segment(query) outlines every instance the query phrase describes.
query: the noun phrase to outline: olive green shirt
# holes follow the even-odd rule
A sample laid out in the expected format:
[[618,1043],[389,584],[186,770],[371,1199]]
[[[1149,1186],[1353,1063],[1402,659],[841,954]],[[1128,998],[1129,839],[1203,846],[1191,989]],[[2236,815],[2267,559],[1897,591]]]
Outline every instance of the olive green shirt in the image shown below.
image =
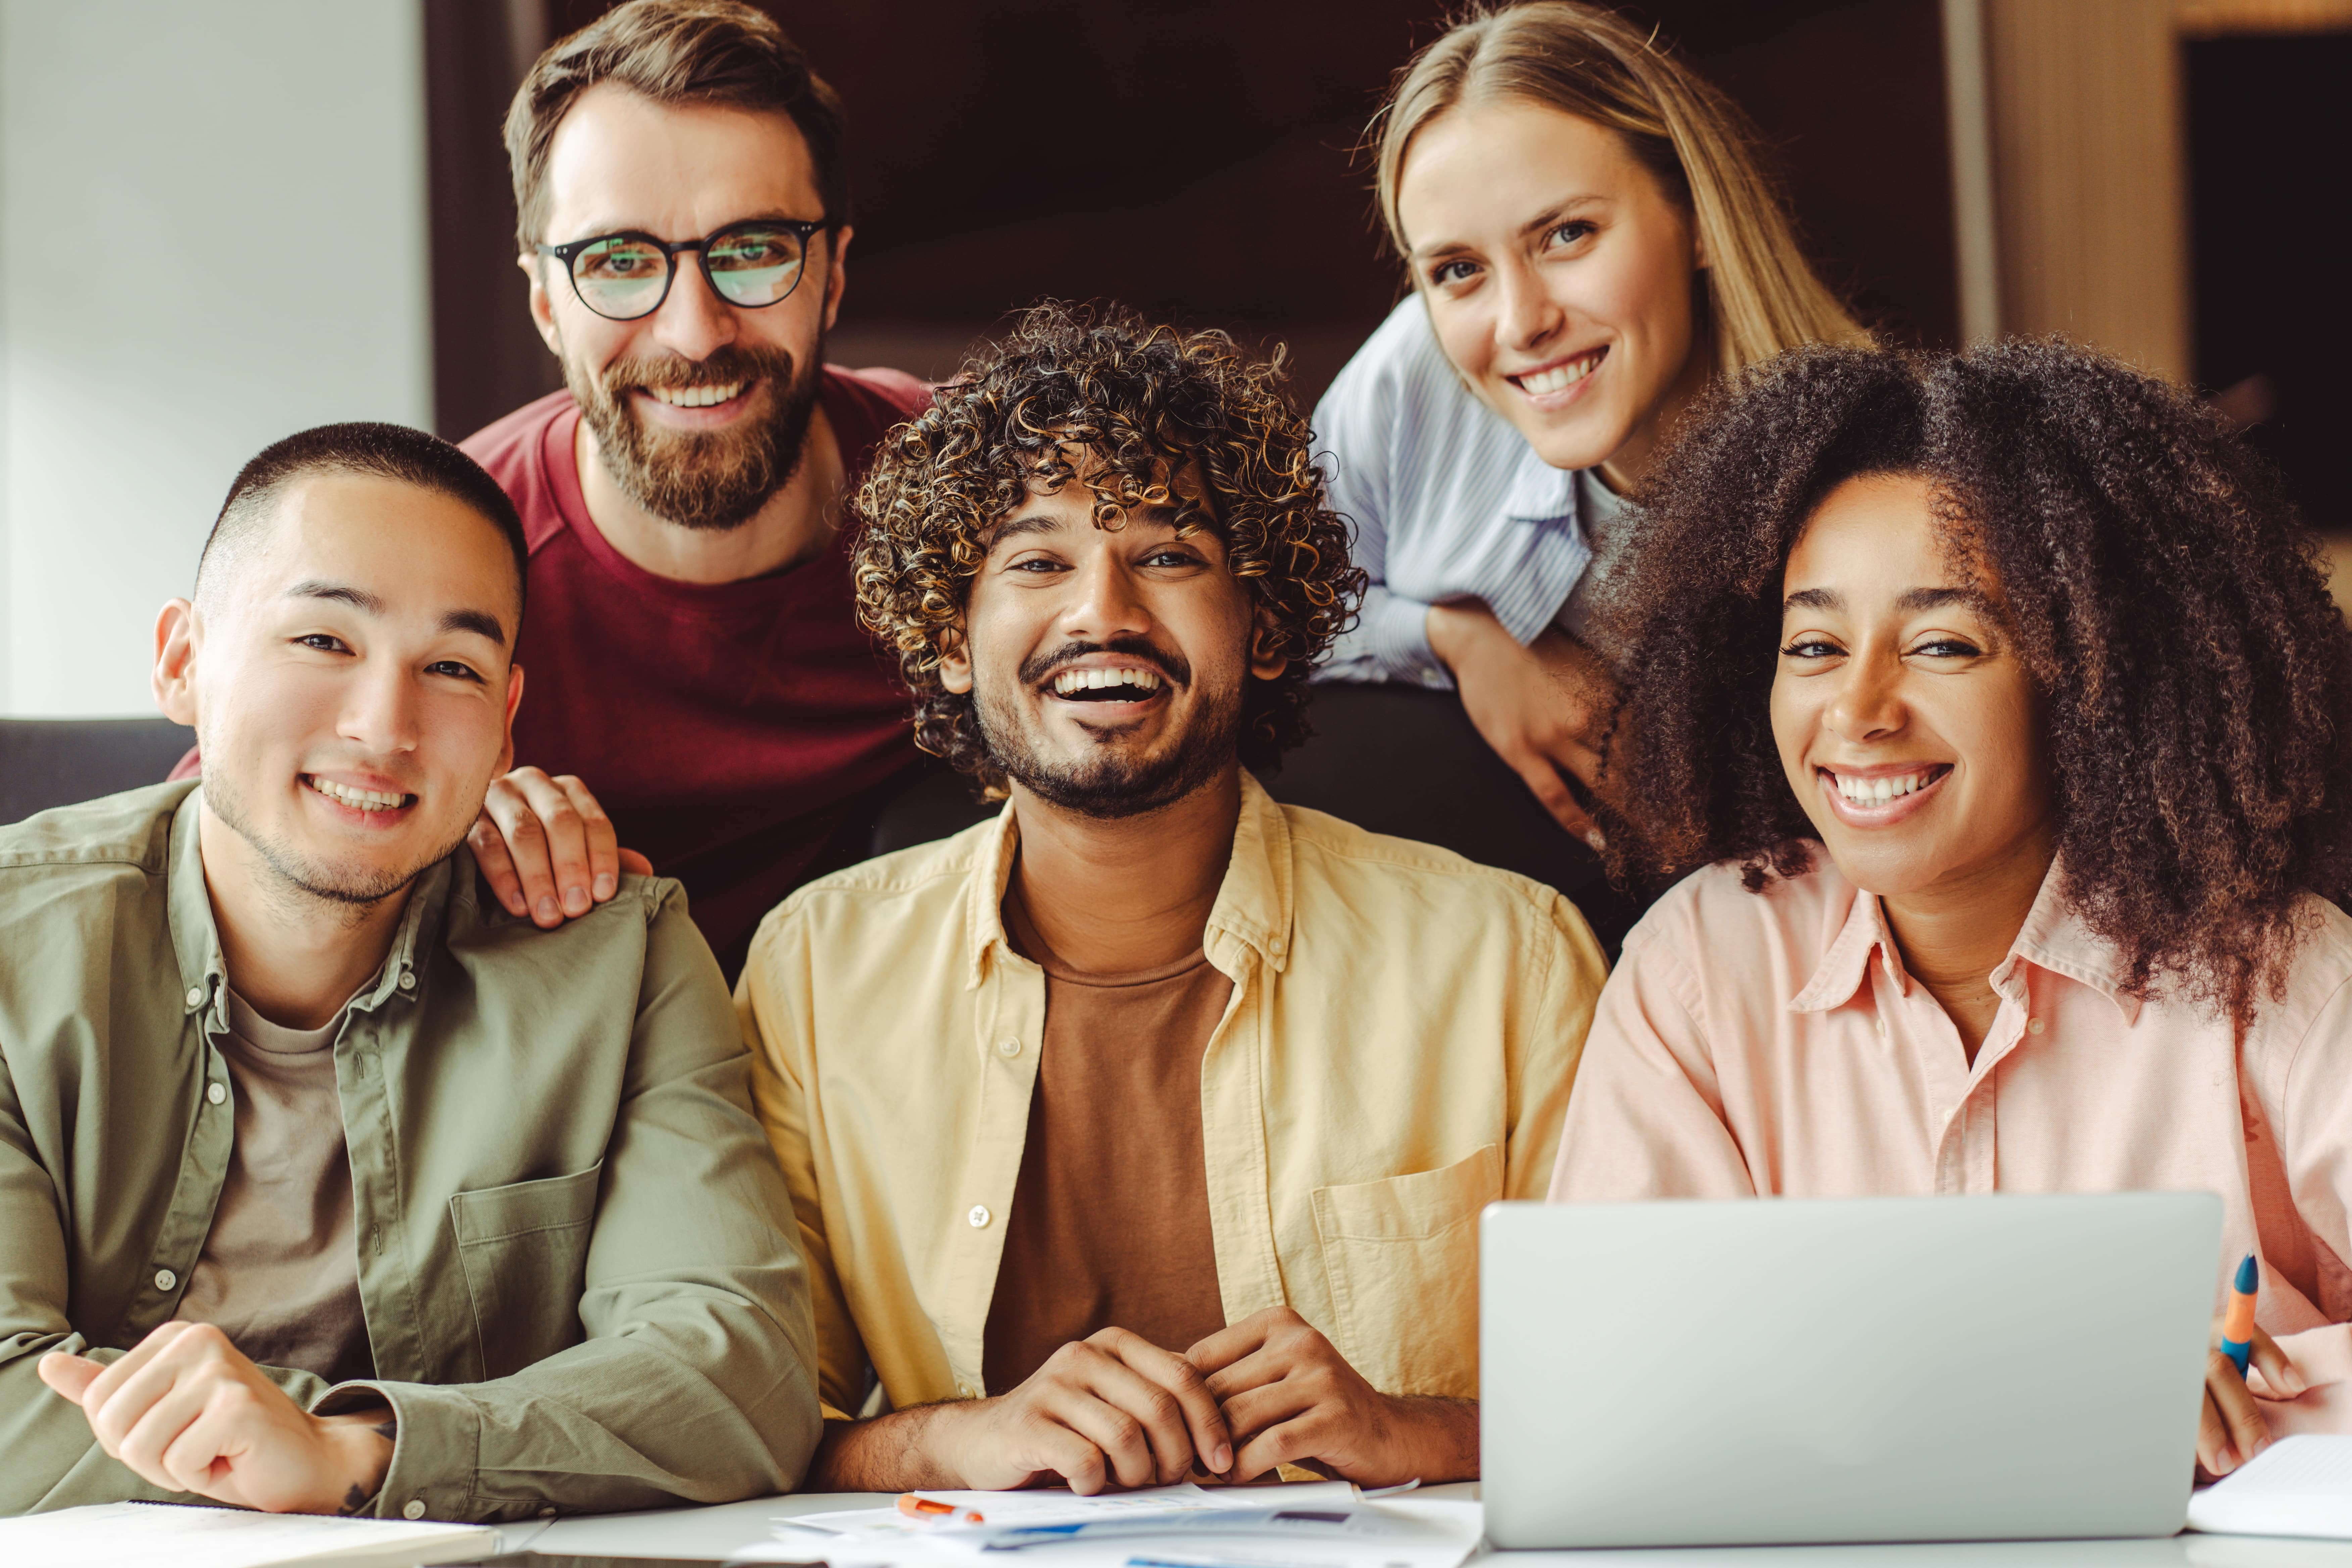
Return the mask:
[[[541,931],[485,900],[464,849],[418,879],[382,973],[354,997],[332,1050],[352,1172],[359,1283],[376,1377],[333,1386],[309,1372],[267,1369],[299,1405],[322,1413],[384,1400],[397,1412],[395,1449],[373,1513],[480,1521],[732,1500],[791,1489],[820,1434],[807,1277],[780,1173],[750,1105],[747,1061],[726,986],[675,882],[625,875],[614,900],[555,931]],[[37,1381],[37,1359],[55,1349],[110,1360],[171,1317],[200,1256],[232,1158],[234,1102],[225,1054],[228,987],[198,850],[195,784],[140,790],[0,827],[0,1515],[126,1499],[172,1499],[97,1448],[82,1412]]]

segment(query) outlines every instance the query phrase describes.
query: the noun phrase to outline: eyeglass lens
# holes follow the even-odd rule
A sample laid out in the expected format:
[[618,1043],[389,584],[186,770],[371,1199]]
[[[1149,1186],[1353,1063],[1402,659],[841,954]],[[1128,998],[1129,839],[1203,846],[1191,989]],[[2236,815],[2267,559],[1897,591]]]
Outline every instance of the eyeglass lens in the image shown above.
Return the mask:
[[[713,238],[707,250],[709,277],[721,297],[737,305],[754,308],[775,303],[788,295],[798,281],[804,255],[801,237],[790,229],[752,226],[731,230]],[[625,320],[646,314],[661,303],[672,260],[660,247],[642,239],[618,237],[596,242],[573,256],[572,274],[584,302],[606,317]]]

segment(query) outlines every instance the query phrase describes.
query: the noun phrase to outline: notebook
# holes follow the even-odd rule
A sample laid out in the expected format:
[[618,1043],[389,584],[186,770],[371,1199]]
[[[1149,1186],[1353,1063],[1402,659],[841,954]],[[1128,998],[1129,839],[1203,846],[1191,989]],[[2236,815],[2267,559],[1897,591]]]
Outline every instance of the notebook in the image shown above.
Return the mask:
[[2188,1506],[2189,1529],[2214,1533],[2319,1537],[2352,1540],[2352,1436],[2303,1435],[2282,1438],[2233,1474],[2195,1494]]
[[245,1510],[156,1503],[124,1502],[68,1509],[0,1521],[0,1561],[14,1568],[283,1568],[317,1564],[323,1568],[404,1568],[497,1554],[500,1546],[499,1531],[492,1527],[248,1512]]

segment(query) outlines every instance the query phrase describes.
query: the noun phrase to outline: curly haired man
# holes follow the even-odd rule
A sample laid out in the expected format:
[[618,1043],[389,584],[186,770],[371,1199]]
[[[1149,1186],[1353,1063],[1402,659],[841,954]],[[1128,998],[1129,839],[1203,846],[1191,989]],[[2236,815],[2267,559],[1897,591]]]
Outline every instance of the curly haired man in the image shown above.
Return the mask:
[[1475,1220],[1486,1202],[1541,1192],[1604,964],[1581,916],[1548,888],[1271,800],[1253,776],[1305,735],[1306,675],[1351,616],[1361,587],[1276,365],[1249,361],[1225,338],[1044,304],[887,443],[861,493],[856,574],[863,617],[896,651],[917,700],[917,736],[1006,802],[995,821],[808,885],[762,924],[736,997],[756,1059],[757,1100],[785,1171],[815,1283],[826,1435],[807,1484],[817,1489],[1008,1488],[1058,1475],[1081,1492],[1308,1464],[1368,1485],[1477,1475]]

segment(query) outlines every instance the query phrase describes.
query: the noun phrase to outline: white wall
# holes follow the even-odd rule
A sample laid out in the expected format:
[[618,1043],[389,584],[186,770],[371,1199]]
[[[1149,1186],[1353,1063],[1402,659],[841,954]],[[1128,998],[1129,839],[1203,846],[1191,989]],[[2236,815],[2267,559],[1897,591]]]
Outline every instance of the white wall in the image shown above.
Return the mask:
[[271,440],[317,423],[370,417],[429,426],[431,394],[421,0],[0,0],[0,715],[65,716],[149,713],[150,627],[162,602],[189,590],[203,536],[239,465]]

